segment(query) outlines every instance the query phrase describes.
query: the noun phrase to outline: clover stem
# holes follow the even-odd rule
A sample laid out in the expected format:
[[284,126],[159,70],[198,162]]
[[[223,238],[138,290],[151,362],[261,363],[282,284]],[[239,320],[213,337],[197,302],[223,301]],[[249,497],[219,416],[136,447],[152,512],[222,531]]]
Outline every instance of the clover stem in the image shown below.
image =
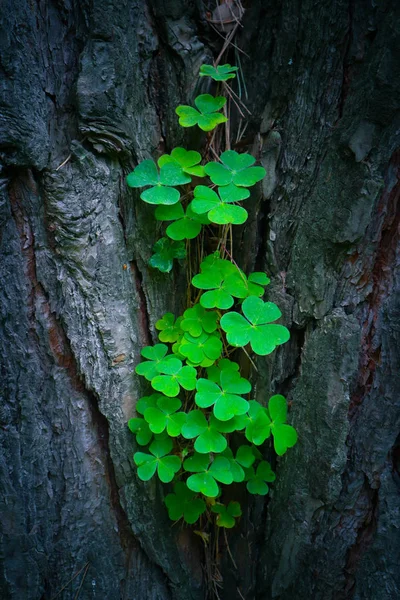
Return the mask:
[[225,541],[229,556],[230,556],[232,563],[235,569],[237,570],[237,566],[233,558],[228,541],[226,533],[226,529],[224,527],[224,535]]
[[231,147],[230,142],[230,128],[229,123],[230,123],[228,115],[229,115],[230,111],[230,104],[229,104],[228,108],[226,103],[224,107],[223,106],[223,110],[225,117],[228,119],[225,123],[225,128],[224,126],[225,132],[225,150],[230,150]]
[[254,362],[246,350],[245,347],[242,347],[242,349],[246,355],[256,372],[258,372],[258,370]]

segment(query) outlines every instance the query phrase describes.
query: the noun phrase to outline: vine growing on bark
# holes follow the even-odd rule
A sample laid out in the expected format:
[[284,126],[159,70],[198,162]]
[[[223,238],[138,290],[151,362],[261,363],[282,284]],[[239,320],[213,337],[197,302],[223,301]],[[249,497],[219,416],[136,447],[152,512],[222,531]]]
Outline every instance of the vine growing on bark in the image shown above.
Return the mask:
[[[216,80],[220,95],[201,94],[194,99],[195,107],[183,105],[175,109],[182,127],[197,126],[205,132],[211,132],[220,124],[226,124],[225,149],[218,159],[206,162],[199,152],[178,147],[160,157],[156,163],[152,160],[144,160],[127,177],[128,186],[145,189],[139,195],[144,202],[156,205],[155,218],[165,224],[165,235],[155,244],[149,265],[166,273],[171,271],[174,260],[187,257],[190,276],[187,309],[177,318],[169,312],[156,322],[160,343],[142,349],[143,362],[137,365],[135,372],[149,381],[153,392],[137,401],[137,416],[129,420],[129,428],[135,434],[137,445],[148,448],[133,453],[139,479],[146,481],[157,475],[164,484],[172,484],[172,488],[164,499],[170,518],[175,521],[182,518],[188,524],[215,516],[218,527],[231,528],[241,514],[241,507],[238,501],[223,502],[223,486],[244,482],[250,494],[266,495],[276,476],[258,448],[272,435],[275,452],[281,456],[298,441],[295,429],[287,423],[287,401],[282,395],[271,396],[266,407],[250,397],[252,386],[249,380],[241,376],[239,364],[231,359],[232,352],[241,347],[252,362],[247,350],[261,356],[269,354],[290,338],[289,329],[276,322],[282,317],[278,305],[263,299],[269,279],[264,272],[254,272],[247,275],[239,268],[233,256],[232,226],[244,224],[248,216],[246,209],[239,203],[250,198],[250,188],[262,180],[266,173],[263,167],[254,165],[256,159],[248,153],[239,153],[230,149],[226,101],[233,91],[226,81],[235,77],[238,67],[201,65],[200,76]],[[213,133],[208,140],[207,154],[217,157]],[[195,253],[189,242],[197,238]],[[198,264],[200,272],[193,275]]]

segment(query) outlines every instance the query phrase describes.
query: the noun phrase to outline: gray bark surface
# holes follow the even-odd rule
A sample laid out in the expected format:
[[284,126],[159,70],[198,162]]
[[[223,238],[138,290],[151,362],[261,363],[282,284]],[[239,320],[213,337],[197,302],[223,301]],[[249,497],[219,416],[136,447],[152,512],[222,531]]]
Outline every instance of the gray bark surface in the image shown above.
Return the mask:
[[[145,386],[133,373],[143,346],[156,340],[154,324],[166,311],[181,312],[185,302],[186,271],[178,265],[169,276],[153,271],[147,264],[158,233],[153,213],[125,183],[125,175],[140,161],[180,145],[197,149],[204,138],[197,132],[179,128],[174,110],[179,103],[189,103],[206,84],[197,80],[198,67],[219,54],[222,39],[208,26],[206,10],[215,8],[196,1],[112,2],[6,0],[1,7],[0,152],[2,162],[0,212],[0,526],[0,597],[9,600],[94,599],[101,600],[196,600],[211,597],[206,575],[209,566],[200,536],[170,523],[162,502],[164,490],[154,482],[145,484],[137,478],[132,459],[134,443],[126,425]],[[265,269],[273,278],[268,297],[278,303],[293,337],[271,357],[257,359],[256,399],[265,402],[271,392],[286,393],[291,405],[290,420],[299,432],[299,443],[275,464],[277,480],[268,499],[240,497],[245,511],[238,529],[228,533],[229,550],[223,540],[218,571],[221,579],[220,598],[255,600],[394,600],[400,597],[400,294],[399,250],[400,8],[397,2],[352,0],[333,2],[254,0],[249,4],[236,42],[249,56],[241,58],[252,116],[240,148],[255,153],[267,170],[267,178],[252,197],[249,221],[236,233],[234,251],[244,269]]]

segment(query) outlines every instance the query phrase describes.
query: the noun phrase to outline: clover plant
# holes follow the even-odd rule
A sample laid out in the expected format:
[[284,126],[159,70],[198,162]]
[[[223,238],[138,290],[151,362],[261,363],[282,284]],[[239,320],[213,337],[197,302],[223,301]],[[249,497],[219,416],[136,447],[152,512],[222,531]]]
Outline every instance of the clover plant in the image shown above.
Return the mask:
[[198,110],[197,110],[190,106],[184,105],[178,106],[176,109],[176,113],[179,117],[179,124],[183,127],[190,127],[197,125],[204,131],[211,131],[219,124],[226,122],[228,119],[218,111],[226,105],[226,98],[221,96],[214,97],[209,94],[203,94],[195,98],[195,104]]
[[199,73],[200,77],[209,76],[216,81],[225,81],[236,77],[235,72],[238,71],[238,67],[227,64],[223,65],[218,65],[215,67],[211,65],[201,65]]
[[[250,353],[264,357],[289,340],[289,330],[278,322],[282,315],[276,304],[264,299],[265,287],[271,282],[265,273],[258,271],[245,275],[226,248],[228,238],[232,252],[232,225],[242,225],[248,218],[248,212],[240,203],[245,200],[250,207],[250,189],[265,176],[265,168],[255,165],[255,157],[226,148],[217,160],[206,160],[217,155],[212,145],[213,155],[178,147],[159,157],[158,161],[144,160],[127,177],[128,186],[145,189],[139,195],[145,202],[156,205],[155,216],[165,234],[155,243],[149,265],[163,273],[171,272],[175,260],[187,260],[190,284],[188,291],[189,303],[181,316],[168,312],[154,323],[160,342],[141,350],[143,361],[136,366],[136,373],[146,379],[154,392],[137,400],[136,415],[127,423],[141,449],[135,452],[133,458],[139,478],[144,481],[156,477],[170,486],[165,501],[169,516],[174,521],[181,519],[191,525],[203,518],[206,525],[213,516],[218,527],[233,528],[242,513],[240,503],[234,500],[224,504],[224,487],[233,483],[245,486],[250,494],[265,496],[276,476],[263,454],[263,444],[268,441],[280,457],[297,442],[297,431],[287,423],[287,401],[278,393],[262,403],[252,398],[250,381],[241,375],[239,363],[230,356],[234,350],[243,348],[247,359]],[[201,65],[200,76],[208,76],[217,81],[223,95],[203,94],[194,99],[195,108],[185,104],[175,109],[182,127],[197,126],[207,133],[228,119],[220,111],[226,104],[226,81],[234,78],[238,68],[227,65]],[[214,249],[207,254],[205,247]]]
[[217,513],[216,524],[221,527],[230,528],[235,527],[235,518],[240,517],[242,513],[241,508],[239,502],[232,501],[226,506],[218,503],[214,504],[211,508],[212,512]]
[[154,244],[153,251],[154,253],[148,262],[152,267],[156,268],[162,272],[170,272],[172,269],[174,259],[182,259],[186,257],[186,249],[184,244],[180,241],[173,241],[170,239],[163,237]]

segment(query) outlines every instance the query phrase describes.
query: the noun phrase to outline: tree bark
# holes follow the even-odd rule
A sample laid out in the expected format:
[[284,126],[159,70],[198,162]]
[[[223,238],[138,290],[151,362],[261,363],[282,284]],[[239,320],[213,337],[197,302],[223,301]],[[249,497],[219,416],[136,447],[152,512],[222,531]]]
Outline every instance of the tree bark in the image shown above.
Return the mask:
[[199,132],[179,128],[174,110],[179,103],[191,102],[205,82],[197,80],[198,66],[217,57],[223,40],[207,22],[214,5],[193,0],[97,2],[5,0],[2,7],[1,190],[0,215],[1,497],[1,597],[12,600],[49,600],[53,598],[179,600],[210,598],[256,600],[393,600],[400,596],[400,383],[399,184],[400,6],[394,1],[339,0],[335,2],[252,0],[234,42],[247,53],[240,58],[246,84],[242,96],[251,112],[246,132],[236,149],[251,151],[267,169],[267,178],[252,197],[249,221],[236,234],[234,247],[244,269],[265,269],[273,278],[269,298],[280,304],[292,339],[270,357],[257,359],[256,397],[263,403],[274,392],[286,394],[291,403],[290,420],[300,433],[298,445],[275,463],[277,480],[268,499],[240,498],[245,510],[239,527],[221,540],[217,566],[210,563],[210,552],[191,530],[172,526],[162,502],[164,490],[154,482],[145,484],[137,478],[132,459],[133,441],[126,425],[144,388],[133,372],[143,346],[156,340],[154,324],[166,311],[180,313],[185,306],[186,268],[178,265],[170,275],[159,274],[147,266],[158,233],[152,210],[125,183],[125,175],[140,161],[180,145],[195,149],[203,142]]

